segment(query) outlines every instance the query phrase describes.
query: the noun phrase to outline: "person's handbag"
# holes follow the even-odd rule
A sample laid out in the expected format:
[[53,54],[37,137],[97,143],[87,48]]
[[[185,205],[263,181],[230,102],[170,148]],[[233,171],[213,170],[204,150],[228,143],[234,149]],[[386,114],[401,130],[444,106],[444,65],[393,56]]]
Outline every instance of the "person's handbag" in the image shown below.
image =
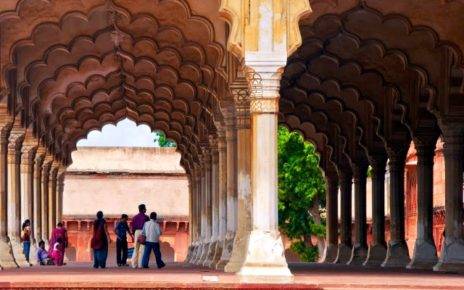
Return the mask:
[[141,234],[137,237],[137,243],[144,245],[145,245],[146,241],[146,237],[143,233]]

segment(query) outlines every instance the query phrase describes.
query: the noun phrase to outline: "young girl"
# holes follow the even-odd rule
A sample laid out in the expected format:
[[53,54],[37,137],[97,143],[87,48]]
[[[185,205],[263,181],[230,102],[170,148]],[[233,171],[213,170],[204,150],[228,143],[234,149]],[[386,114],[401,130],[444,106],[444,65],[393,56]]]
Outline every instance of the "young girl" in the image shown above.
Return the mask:
[[64,265],[63,264],[63,251],[65,246],[64,243],[63,239],[60,237],[59,237],[53,246],[50,256],[50,257],[53,261],[55,265],[60,266]]

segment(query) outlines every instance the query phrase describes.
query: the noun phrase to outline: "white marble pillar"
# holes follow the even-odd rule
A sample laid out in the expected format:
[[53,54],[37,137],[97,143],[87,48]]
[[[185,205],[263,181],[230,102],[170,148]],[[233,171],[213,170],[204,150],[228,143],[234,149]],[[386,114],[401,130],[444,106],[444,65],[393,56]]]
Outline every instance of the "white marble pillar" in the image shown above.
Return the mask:
[[326,243],[323,256],[321,260],[325,263],[332,263],[336,261],[338,249],[339,240],[338,235],[338,197],[339,181],[337,173],[333,172],[326,172],[326,182],[327,186],[326,191]]
[[33,202],[33,221],[34,219],[33,226],[33,230],[35,234],[36,243],[40,242],[43,238],[42,233],[42,204],[41,200],[42,180],[42,166],[44,161],[45,155],[45,149],[41,146],[39,146],[35,155],[34,166],[34,171]]
[[23,253],[23,251],[20,239],[21,227],[21,200],[20,175],[21,153],[21,147],[24,140],[24,132],[21,128],[16,129],[14,128],[10,134],[8,146],[8,156],[7,160],[8,164],[7,178],[8,186],[8,235],[15,260],[19,267],[29,267],[30,265]]
[[243,279],[251,279],[257,276],[272,276],[284,279],[288,279],[291,275],[285,258],[283,242],[278,227],[278,192],[277,139],[279,102],[280,68],[284,63],[279,58],[273,63],[271,54],[267,59],[262,53],[246,56],[246,62],[254,72],[250,75],[251,87],[251,96],[250,111],[252,118],[251,183],[252,189],[252,230],[248,241],[245,260],[239,272]]
[[20,185],[21,193],[21,223],[28,219],[31,221],[31,237],[30,257],[29,262],[34,265],[36,261],[33,254],[37,252],[36,243],[35,233],[34,229],[35,225],[35,221],[33,217],[33,188],[34,182],[33,177],[34,165],[34,161],[37,145],[24,142],[22,147],[21,158],[20,173],[21,171],[21,187]]
[[434,173],[433,166],[437,137],[432,135],[425,139],[414,138],[414,144],[416,149],[417,163],[417,218],[416,239],[412,258],[407,268],[412,269],[432,269],[438,260],[436,248],[433,235],[433,205]]
[[218,236],[219,234],[218,241],[216,251],[216,257],[214,258],[213,267],[217,268],[222,256],[223,249],[226,242],[227,224],[227,160],[226,145],[225,136],[224,132],[220,131],[218,133],[218,160],[219,166],[218,179],[219,177],[218,186],[219,197],[218,206],[218,215],[219,221]]
[[17,266],[12,253],[10,243],[9,245],[7,234],[8,209],[7,194],[7,162],[8,140],[12,126],[11,118],[6,114],[0,114],[0,267],[3,269],[12,268],[16,268]]
[[49,181],[49,177],[52,161],[53,163],[53,157],[48,152],[42,165],[41,182],[41,209],[42,239],[45,243],[48,247],[49,239]]
[[206,213],[206,198],[205,194],[206,190],[205,181],[205,171],[204,167],[205,162],[202,156],[201,161],[202,166],[200,168],[199,197],[200,201],[199,205],[200,215],[200,229],[199,244],[197,254],[194,263],[199,265],[203,256],[205,245],[205,240],[207,225],[206,227],[207,222]]
[[203,240],[203,244],[202,255],[199,264],[204,266],[207,260],[209,253],[211,241],[212,233],[212,223],[211,225],[212,220],[211,199],[211,188],[212,190],[211,181],[211,158],[209,150],[209,147],[205,147],[204,152],[204,189],[205,187],[204,194],[204,203],[203,203],[205,218],[205,228]]
[[48,190],[48,223],[49,231],[48,235],[51,236],[52,229],[53,230],[56,226],[56,213],[57,199],[56,201],[57,193],[57,176],[59,168],[60,165],[58,161],[54,160],[52,163],[49,175]]
[[64,183],[66,166],[61,165],[58,170],[58,172],[56,182],[56,217],[55,224],[59,223],[57,222],[62,222],[63,206],[63,201]]
[[243,265],[246,255],[247,246],[251,231],[251,212],[252,208],[251,179],[251,142],[250,107],[250,101],[248,85],[245,79],[238,81],[231,85],[232,94],[234,95],[236,111],[237,145],[237,225],[232,254],[230,259],[224,270],[227,272],[238,272]]
[[440,257],[438,262],[434,267],[434,271],[443,271],[464,272],[464,233],[463,224],[464,220],[463,199],[463,170],[464,148],[464,125],[461,123],[450,123],[445,125],[442,121],[441,127],[443,134],[443,151],[445,159],[445,238]]
[[211,160],[211,220],[211,240],[208,258],[203,266],[212,267],[216,258],[217,245],[219,237],[219,167],[218,144],[217,137],[210,136]]
[[236,173],[237,163],[237,149],[235,123],[235,118],[233,108],[227,108],[224,113],[226,128],[226,144],[227,168],[226,172],[227,176],[226,178],[227,182],[227,201],[226,212],[227,216],[226,223],[227,233],[221,258],[216,267],[218,269],[223,270],[230,259],[233,249],[233,245],[237,224],[237,177]]

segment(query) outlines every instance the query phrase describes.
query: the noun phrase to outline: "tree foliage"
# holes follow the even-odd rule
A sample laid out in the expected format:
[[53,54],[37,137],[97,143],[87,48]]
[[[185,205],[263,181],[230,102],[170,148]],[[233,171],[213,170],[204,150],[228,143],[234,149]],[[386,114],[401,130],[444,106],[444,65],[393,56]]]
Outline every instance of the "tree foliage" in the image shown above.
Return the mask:
[[312,144],[304,141],[303,137],[298,132],[290,132],[286,127],[279,127],[278,134],[278,166],[279,172],[278,176],[279,180],[279,226],[282,232],[287,236],[294,241],[291,247],[300,257],[304,261],[316,261],[318,254],[318,248],[311,241],[311,236],[316,236],[322,238],[325,236],[325,223],[320,216],[321,208],[325,206],[325,182],[321,171],[319,167],[319,158]]
[[156,132],[155,140],[154,140],[158,145],[160,147],[176,147],[176,143],[174,141],[167,138],[164,132]]

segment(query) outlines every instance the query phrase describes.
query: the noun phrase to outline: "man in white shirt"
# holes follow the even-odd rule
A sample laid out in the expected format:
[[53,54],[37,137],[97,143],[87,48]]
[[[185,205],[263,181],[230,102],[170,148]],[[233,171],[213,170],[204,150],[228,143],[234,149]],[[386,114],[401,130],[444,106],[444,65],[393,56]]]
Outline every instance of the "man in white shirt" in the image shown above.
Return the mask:
[[161,268],[165,267],[165,263],[162,261],[161,256],[159,240],[161,233],[160,225],[156,222],[157,216],[156,212],[152,212],[150,215],[150,220],[145,223],[142,230],[142,234],[146,237],[145,241],[145,245],[144,252],[142,260],[142,268],[148,268],[149,260],[151,251],[153,250],[156,259],[157,267]]

